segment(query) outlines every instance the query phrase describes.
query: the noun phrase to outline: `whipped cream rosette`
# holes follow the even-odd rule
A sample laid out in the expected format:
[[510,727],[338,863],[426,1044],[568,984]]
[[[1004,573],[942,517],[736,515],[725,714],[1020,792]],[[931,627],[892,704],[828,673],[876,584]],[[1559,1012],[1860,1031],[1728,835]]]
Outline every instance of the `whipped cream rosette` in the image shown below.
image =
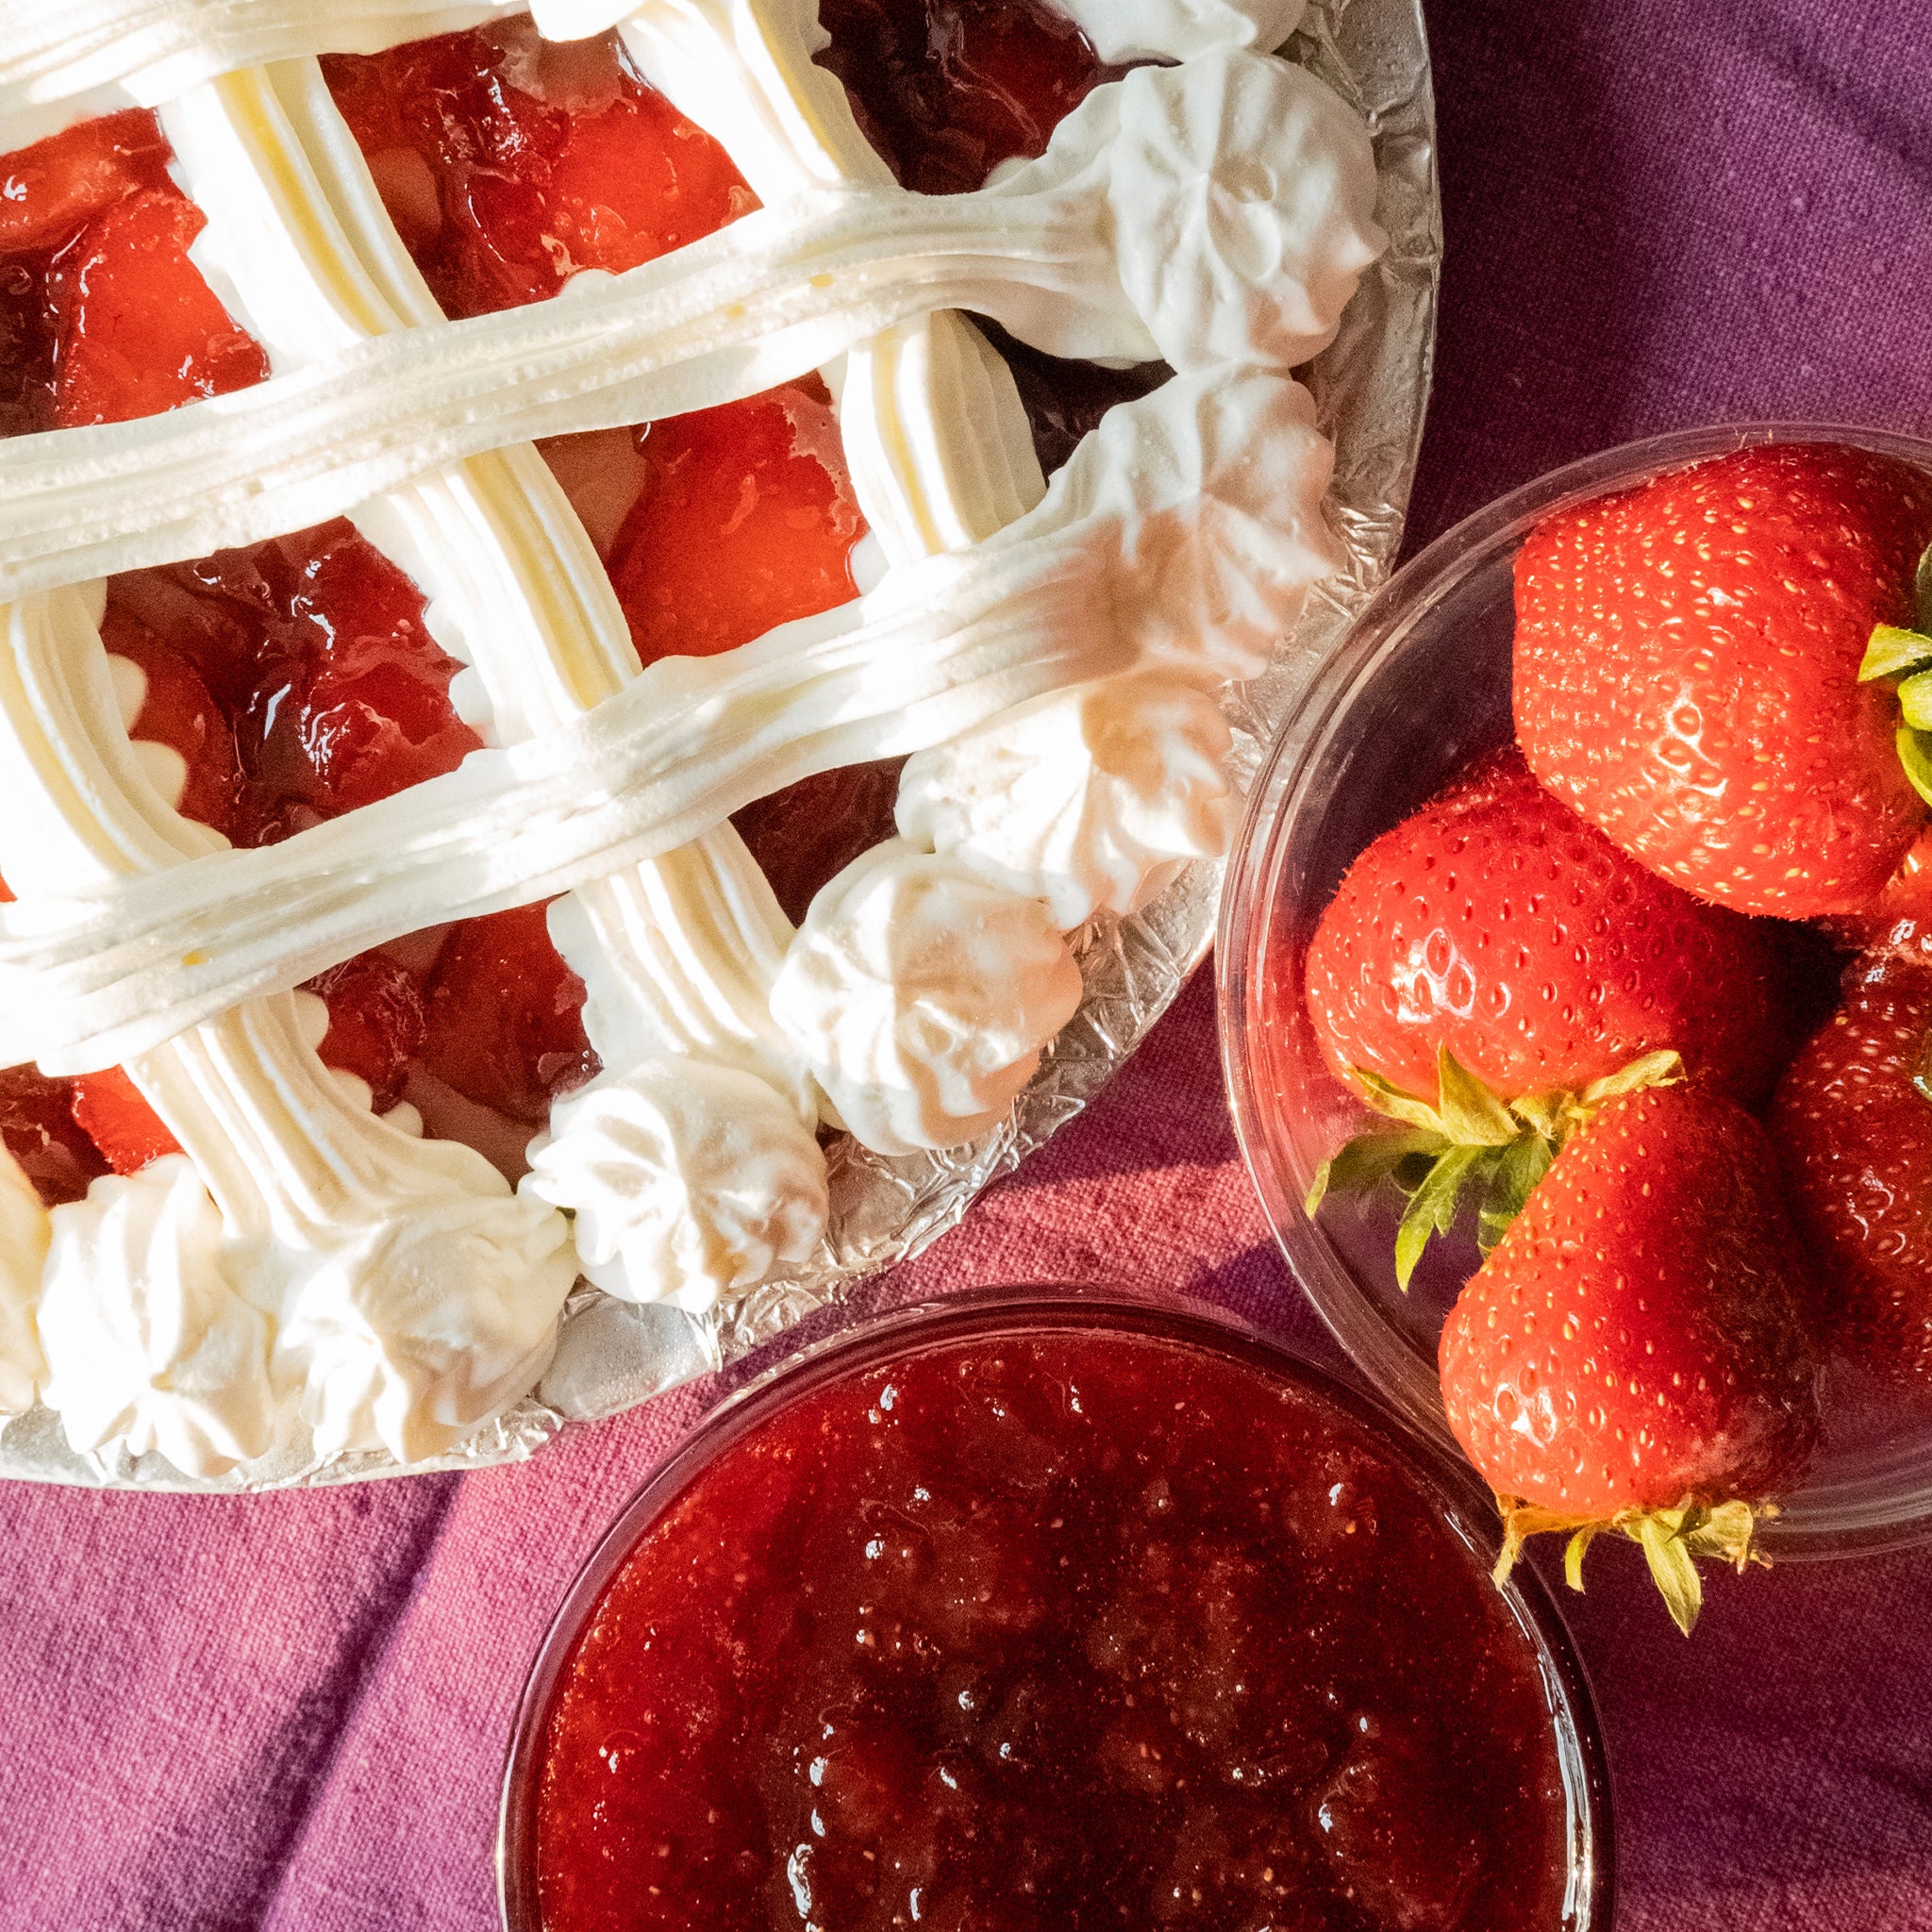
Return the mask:
[[[1079,0],[1065,9],[1106,61],[1143,62],[1092,88],[1044,145],[969,193],[910,194],[862,135],[808,0],[537,0],[534,33],[558,42],[615,30],[635,71],[724,147],[762,207],[631,269],[575,273],[556,299],[446,317],[317,63],[520,13],[510,6],[88,0],[58,13],[0,3],[0,128],[19,146],[92,114],[157,107],[179,185],[205,218],[192,262],[268,359],[268,378],[173,409],[0,441],[0,1060],[82,1078],[119,1066],[178,1150],[47,1208],[10,1159],[0,1170],[0,1469],[76,1479],[253,1486],[526,1454],[564,1415],[604,1412],[710,1363],[874,1261],[929,1239],[1000,1164],[1071,1110],[1164,1004],[1201,941],[1251,739],[1394,546],[1424,376],[1435,243],[1424,70],[1407,0],[1303,13],[1297,0]],[[437,776],[244,845],[183,814],[188,767],[173,746],[137,739],[145,674],[103,646],[103,580],[343,517],[416,585],[475,750]],[[863,595],[713,656],[641,658],[596,538],[534,442],[710,410],[824,369],[874,561]],[[548,935],[583,985],[583,1027],[602,1071],[560,1097],[512,1173],[317,1057],[329,1020],[304,982],[424,930],[548,901]],[[729,815],[814,774],[901,758],[896,831],[823,883],[796,929]],[[1108,413],[1049,481],[1012,374],[967,310],[1045,356],[1170,365],[1165,381]],[[1390,109],[1379,169],[1362,108]]]

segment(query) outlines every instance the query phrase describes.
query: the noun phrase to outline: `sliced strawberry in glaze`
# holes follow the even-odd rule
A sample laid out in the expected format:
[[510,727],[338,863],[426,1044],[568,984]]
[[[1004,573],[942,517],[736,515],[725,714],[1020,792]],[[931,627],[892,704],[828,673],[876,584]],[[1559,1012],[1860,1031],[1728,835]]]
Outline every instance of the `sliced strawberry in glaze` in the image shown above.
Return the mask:
[[110,1170],[97,1147],[73,1114],[75,1082],[68,1078],[49,1076],[29,1064],[0,1071],[0,1137],[46,1207],[83,1199],[91,1180]]
[[548,935],[543,905],[532,905],[462,922],[449,935],[427,990],[427,1034],[421,1058],[429,1072],[464,1097],[517,1121],[541,1125],[547,1118],[552,1098],[594,1075],[600,1065],[582,1026],[583,983],[560,958]]
[[135,664],[143,675],[146,690],[129,730],[130,739],[165,744],[182,757],[188,776],[176,808],[185,816],[232,836],[241,779],[231,723],[192,664],[131,615],[110,604],[101,632],[108,652]]
[[865,528],[847,474],[828,392],[815,376],[751,398],[655,424],[641,435],[645,482],[611,549],[610,574],[641,658],[715,655],[747,641],[778,624],[823,611],[856,595],[849,554]]
[[731,819],[760,866],[786,913],[794,924],[802,923],[813,896],[832,876],[894,831],[893,810],[904,758],[841,768],[809,777],[739,810]]
[[708,233],[758,205],[724,149],[629,71],[612,36],[564,43],[543,42],[523,21],[511,21],[412,42],[375,56],[327,56],[322,65],[334,98],[360,145],[393,222],[447,314],[475,315],[546,298],[582,268],[622,272]]
[[171,151],[152,110],[132,108],[82,122],[72,128],[0,158],[0,255],[59,247],[97,213],[140,190],[164,184]]
[[371,1087],[375,1111],[387,1112],[397,1104],[409,1066],[424,1046],[426,1025],[423,991],[414,976],[381,952],[372,951],[328,970],[308,983],[308,990],[323,997],[328,1008],[330,1024],[317,1053],[326,1066],[357,1074]]
[[109,208],[89,225],[72,255],[61,261],[54,297],[60,324],[54,375],[56,425],[64,427],[130,420],[257,384],[269,375],[267,358],[258,344],[234,323],[187,256],[207,217],[171,187],[139,192]]
[[938,195],[977,189],[998,162],[1042,153],[1055,126],[1093,87],[1124,71],[1102,64],[1079,28],[1042,0],[823,0],[818,15],[832,42],[817,58],[843,81],[858,123],[905,187]]
[[73,1084],[73,1114],[117,1174],[132,1174],[163,1155],[182,1152],[178,1143],[123,1067],[112,1067],[75,1078]]

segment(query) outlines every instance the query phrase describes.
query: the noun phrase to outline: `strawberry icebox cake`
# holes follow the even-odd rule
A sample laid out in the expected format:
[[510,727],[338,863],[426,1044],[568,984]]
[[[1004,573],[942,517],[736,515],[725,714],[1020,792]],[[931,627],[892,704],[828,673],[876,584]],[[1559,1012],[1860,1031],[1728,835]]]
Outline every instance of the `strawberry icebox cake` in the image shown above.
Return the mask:
[[1405,1289],[1428,1245],[1472,1216],[1484,1256],[1441,1328],[1439,1367],[1449,1426],[1502,1506],[1505,1574],[1527,1535],[1561,1532],[1574,1586],[1591,1539],[1612,1529],[1640,1543],[1674,1618],[1688,1632],[1702,1598],[1695,1558],[1753,1559],[1756,1527],[1801,1484],[1821,1434],[1821,1369],[1832,1360],[1907,1424],[1932,1416],[1932,475],[1877,450],[1796,441],[1744,448],[1545,515],[1516,555],[1511,742],[1482,755],[1357,857],[1318,921],[1300,978],[1269,989],[1276,1025],[1301,1002],[1327,1069],[1379,1118],[1322,1166],[1306,1207],[1324,1216],[1394,1191],[1396,1279]]

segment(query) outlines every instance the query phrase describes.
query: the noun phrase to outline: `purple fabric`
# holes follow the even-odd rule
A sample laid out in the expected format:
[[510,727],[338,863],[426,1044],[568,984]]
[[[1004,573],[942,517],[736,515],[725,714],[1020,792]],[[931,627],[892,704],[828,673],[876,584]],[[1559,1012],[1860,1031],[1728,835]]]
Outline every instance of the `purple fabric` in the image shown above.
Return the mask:
[[[0,1927],[8,1932],[348,1932],[353,1928],[486,1932],[494,1924],[491,1853],[500,1755],[522,1674],[566,1581],[624,1497],[721,1391],[707,1385],[571,1438],[528,1468],[239,1502],[0,1489]],[[1418,541],[1550,465],[1643,433],[1725,417],[1800,413],[1922,430],[1932,425],[1932,109],[1924,79],[1924,0],[1435,0],[1448,246],[1438,387],[1413,512]],[[1624,1550],[1604,1549],[1573,1620],[1602,1704],[1621,1806],[1625,1932],[1932,1928],[1932,1552],[1717,1580],[1693,1643],[1671,1633]],[[966,1226],[874,1293],[902,1295],[1013,1278],[1133,1279],[1209,1294],[1333,1357],[1272,1244],[1234,1150],[1214,1055],[1211,990],[1204,974],[1098,1106],[976,1209]]]

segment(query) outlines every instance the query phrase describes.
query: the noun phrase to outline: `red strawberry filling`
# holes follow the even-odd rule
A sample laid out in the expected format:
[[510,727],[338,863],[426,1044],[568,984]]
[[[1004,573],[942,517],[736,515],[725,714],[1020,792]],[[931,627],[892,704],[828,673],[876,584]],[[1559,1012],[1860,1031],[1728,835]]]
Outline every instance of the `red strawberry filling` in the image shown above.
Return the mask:
[[737,647],[780,624],[834,608],[857,594],[848,558],[865,527],[847,474],[828,391],[816,375],[746,400],[659,423],[640,433],[642,484],[611,548],[609,571],[644,662],[670,656],[711,656]]
[[183,564],[124,574],[111,580],[102,636],[109,652],[139,663],[148,675],[147,693],[130,735],[170,744],[189,761],[191,798],[207,802],[206,813],[184,808],[246,847],[272,843],[306,826],[454,768],[481,741],[451,711],[447,687],[458,666],[436,645],[422,623],[423,598],[401,572],[341,520],[294,535]]
[[613,37],[545,44],[524,19],[410,42],[376,56],[327,56],[322,65],[332,94],[362,150],[391,218],[447,315],[467,317],[545,299],[584,268],[619,273],[697,240],[758,205],[724,150],[631,72]]
[[[103,635],[108,650],[142,664],[149,685],[131,735],[170,744],[188,763],[183,808],[246,846],[262,845],[455,768],[481,741],[451,709],[448,686],[458,667],[426,632],[422,593],[346,523],[341,522],[182,565],[125,574],[111,580]],[[394,1106],[416,1068],[486,1108],[540,1124],[552,1096],[597,1070],[579,1019],[584,989],[549,943],[541,906],[454,925],[446,935],[354,958],[312,982],[329,1007],[330,1025],[319,1050],[325,1063],[366,1080],[379,1111]]]
[[50,1207],[83,1198],[92,1180],[109,1171],[108,1160],[74,1114],[75,1084],[71,1079],[45,1075],[31,1064],[0,1071],[0,1137],[43,1202]]
[[7,194],[0,216],[0,432],[14,434],[131,419],[250,386],[269,373],[263,352],[229,317],[189,258],[188,250],[206,221],[167,176],[170,151],[152,112],[130,110],[87,123],[7,158]]
[[818,59],[842,79],[862,129],[905,187],[939,195],[977,189],[1002,160],[1041,154],[1055,127],[1095,86],[1124,71],[1102,65],[1080,29],[1041,0],[823,0],[819,16],[832,42]]
[[111,1067],[76,1078],[73,1084],[72,1113],[117,1174],[132,1174],[162,1155],[181,1152],[180,1146],[123,1067]]

